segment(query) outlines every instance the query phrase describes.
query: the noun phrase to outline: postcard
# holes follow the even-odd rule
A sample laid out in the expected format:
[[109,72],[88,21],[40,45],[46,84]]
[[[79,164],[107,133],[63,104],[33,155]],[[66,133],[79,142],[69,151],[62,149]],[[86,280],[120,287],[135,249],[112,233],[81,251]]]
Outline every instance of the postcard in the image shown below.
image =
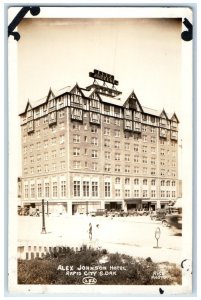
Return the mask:
[[192,192],[192,131],[193,90],[192,73],[193,15],[190,7],[81,7],[22,6],[8,9],[9,22],[8,27],[9,145],[9,293],[17,295],[36,295],[111,296],[157,296],[192,295],[192,210],[194,198]]

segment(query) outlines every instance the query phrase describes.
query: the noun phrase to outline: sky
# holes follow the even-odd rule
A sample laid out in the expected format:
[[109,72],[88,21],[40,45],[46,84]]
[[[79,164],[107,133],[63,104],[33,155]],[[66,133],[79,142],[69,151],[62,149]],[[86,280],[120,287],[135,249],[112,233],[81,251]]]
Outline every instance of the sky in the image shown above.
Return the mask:
[[134,90],[142,106],[158,109],[164,109],[171,113],[175,111],[179,116],[181,101],[181,19],[90,19],[42,19],[26,18],[20,24],[18,30],[22,38],[18,41],[18,72],[19,112],[25,108],[28,99],[35,101],[47,95],[50,87],[57,90],[66,86],[78,83],[81,87],[85,87],[94,81],[87,74],[95,68],[113,75],[119,82],[118,89],[127,94]]

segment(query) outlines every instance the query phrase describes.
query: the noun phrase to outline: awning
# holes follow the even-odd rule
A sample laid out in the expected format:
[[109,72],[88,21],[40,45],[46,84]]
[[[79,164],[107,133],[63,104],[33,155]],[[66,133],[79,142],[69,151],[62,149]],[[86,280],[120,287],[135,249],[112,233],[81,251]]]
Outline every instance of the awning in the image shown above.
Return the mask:
[[141,202],[143,200],[140,198],[128,198],[124,199],[125,202],[130,204],[135,203],[133,204]]

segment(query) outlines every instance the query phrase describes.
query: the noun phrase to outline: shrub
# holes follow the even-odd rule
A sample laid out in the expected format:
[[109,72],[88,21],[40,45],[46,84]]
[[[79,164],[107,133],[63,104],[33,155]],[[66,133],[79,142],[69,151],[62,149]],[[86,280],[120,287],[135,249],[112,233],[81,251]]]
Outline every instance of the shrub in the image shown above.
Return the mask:
[[[102,273],[98,270],[94,277],[97,279],[97,284],[102,285],[154,285],[177,284],[181,284],[181,269],[174,265],[167,263],[165,266],[166,278],[153,278],[153,274],[160,273],[160,264],[154,263],[150,257],[146,259],[136,258],[123,254],[116,253],[112,255],[105,250],[86,249],[83,251],[76,252],[68,247],[67,249],[48,254],[43,259],[21,260],[18,261],[18,284],[25,284],[83,284],[83,278],[88,276],[82,270],[81,274],[66,274],[66,271],[58,270],[59,265],[64,267],[69,266],[73,266],[73,271],[78,272],[79,265],[92,267],[93,266],[103,266],[105,269]],[[99,260],[104,257],[108,257],[105,263],[100,264]],[[114,268],[119,266],[125,269],[123,270],[113,270]],[[110,271],[115,273],[107,275]],[[164,264],[163,266],[163,272],[164,270]]]

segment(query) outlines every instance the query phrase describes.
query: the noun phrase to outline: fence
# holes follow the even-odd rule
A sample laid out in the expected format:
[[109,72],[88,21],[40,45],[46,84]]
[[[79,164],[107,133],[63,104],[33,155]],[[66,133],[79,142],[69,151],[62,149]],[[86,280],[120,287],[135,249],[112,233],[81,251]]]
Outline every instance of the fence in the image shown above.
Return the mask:
[[46,245],[36,245],[36,243],[26,242],[19,242],[18,244],[17,251],[17,255],[18,259],[27,260],[33,259],[36,258],[42,258],[46,255],[49,254],[64,253],[64,254],[70,249],[76,251],[84,251],[88,249],[92,248],[92,242],[87,245],[81,245],[77,246],[73,245],[67,245],[63,246],[59,245],[60,246]]

